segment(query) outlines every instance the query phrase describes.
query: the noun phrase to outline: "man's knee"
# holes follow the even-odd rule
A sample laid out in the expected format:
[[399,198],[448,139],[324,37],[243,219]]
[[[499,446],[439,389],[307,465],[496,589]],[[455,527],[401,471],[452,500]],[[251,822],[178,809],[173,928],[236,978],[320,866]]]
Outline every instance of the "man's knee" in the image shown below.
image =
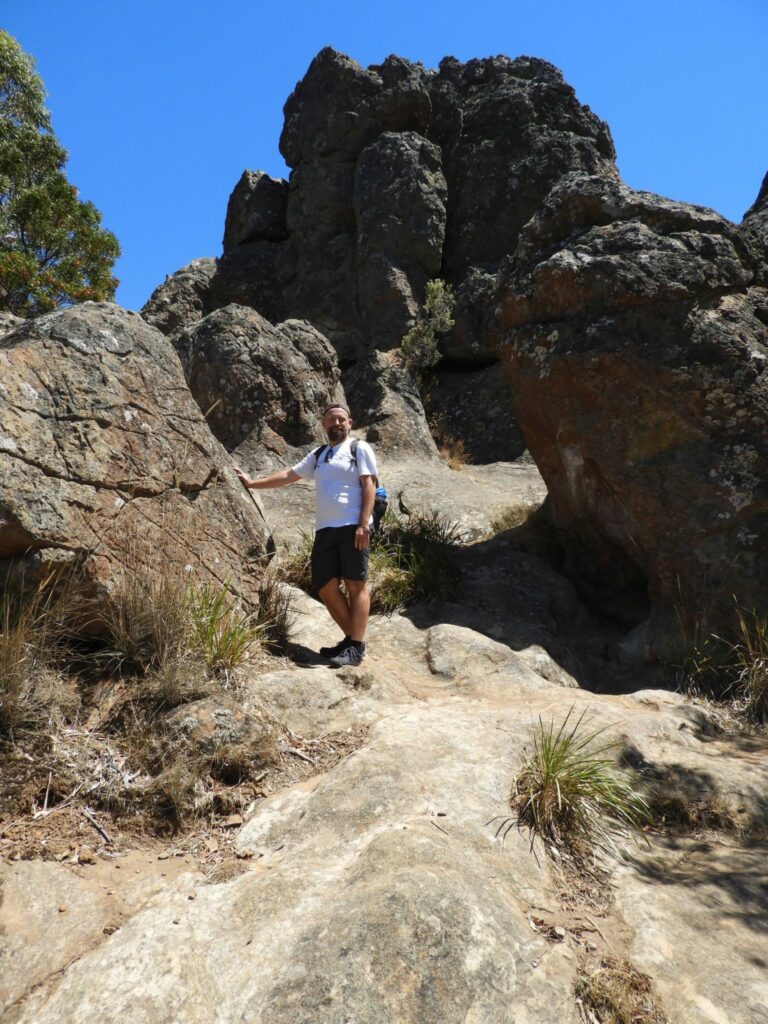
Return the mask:
[[332,599],[336,594],[340,593],[340,582],[338,578],[333,577],[327,582],[317,589],[318,597],[326,604],[328,599]]
[[367,591],[367,580],[352,580],[344,579],[344,585],[351,598],[352,597]]

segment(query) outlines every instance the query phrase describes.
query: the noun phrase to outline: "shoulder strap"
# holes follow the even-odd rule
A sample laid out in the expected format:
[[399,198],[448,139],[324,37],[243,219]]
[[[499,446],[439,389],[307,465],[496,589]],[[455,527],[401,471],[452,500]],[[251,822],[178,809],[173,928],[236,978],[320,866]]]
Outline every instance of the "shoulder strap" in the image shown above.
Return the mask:
[[319,461],[320,456],[326,448],[328,446],[324,444],[317,448],[314,452],[315,464],[316,468]]
[[350,446],[350,453],[351,451],[352,461],[356,464],[357,462],[357,453],[358,443],[359,443],[357,439],[352,439]]

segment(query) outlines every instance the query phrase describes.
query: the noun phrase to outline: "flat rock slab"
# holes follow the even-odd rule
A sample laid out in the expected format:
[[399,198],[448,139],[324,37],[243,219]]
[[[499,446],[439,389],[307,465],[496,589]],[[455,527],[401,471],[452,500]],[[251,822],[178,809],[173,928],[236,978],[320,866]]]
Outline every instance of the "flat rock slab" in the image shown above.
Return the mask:
[[653,977],[672,1024],[766,1024],[768,1020],[768,928],[765,921],[768,904],[767,846],[740,848],[716,841],[687,840],[655,842],[652,850],[634,855],[617,876],[619,910],[634,932],[630,956],[637,967]]

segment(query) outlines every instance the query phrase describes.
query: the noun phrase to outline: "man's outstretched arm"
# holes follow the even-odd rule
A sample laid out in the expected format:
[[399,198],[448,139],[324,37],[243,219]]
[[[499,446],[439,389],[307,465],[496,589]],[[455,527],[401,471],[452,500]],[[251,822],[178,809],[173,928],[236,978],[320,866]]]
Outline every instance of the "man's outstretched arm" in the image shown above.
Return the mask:
[[262,478],[253,479],[243,472],[239,467],[235,467],[237,474],[246,488],[251,489],[258,489],[279,488],[293,483],[302,478],[292,469],[287,469],[276,472]]

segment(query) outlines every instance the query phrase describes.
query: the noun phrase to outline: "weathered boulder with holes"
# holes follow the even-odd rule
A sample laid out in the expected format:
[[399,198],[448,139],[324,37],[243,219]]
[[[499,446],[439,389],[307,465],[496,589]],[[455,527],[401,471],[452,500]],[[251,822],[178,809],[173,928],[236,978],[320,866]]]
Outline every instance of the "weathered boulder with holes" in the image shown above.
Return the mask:
[[120,566],[138,557],[158,560],[171,571],[187,570],[201,580],[239,581],[251,594],[246,562],[265,553],[271,539],[260,511],[237,479],[227,454],[213,436],[186,385],[178,357],[166,338],[137,315],[110,304],[87,303],[26,322],[6,337],[0,346],[0,449],[4,467],[0,480],[0,558],[6,568],[35,564],[39,569],[78,561],[94,593],[103,596]]
[[624,650],[631,657],[667,653],[680,625],[720,627],[732,618],[734,602],[768,613],[768,579],[764,570],[768,544],[768,290],[754,284],[765,271],[756,234],[743,231],[712,211],[634,191],[611,179],[571,175],[562,180],[524,229],[515,252],[500,273],[497,297],[505,362],[526,440],[548,486],[555,521],[570,537],[571,570],[581,575],[583,584],[615,610],[617,593],[633,585],[638,592],[635,623],[650,609],[650,618],[632,635]]
[[323,442],[322,412],[330,402],[344,399],[335,352],[325,337],[304,321],[290,321],[274,326],[252,308],[231,304],[212,313],[178,336],[175,342],[190,389],[215,435],[229,451],[239,448],[238,457],[246,457],[249,467],[263,465],[265,458],[273,457],[282,464],[303,455],[308,445]]

